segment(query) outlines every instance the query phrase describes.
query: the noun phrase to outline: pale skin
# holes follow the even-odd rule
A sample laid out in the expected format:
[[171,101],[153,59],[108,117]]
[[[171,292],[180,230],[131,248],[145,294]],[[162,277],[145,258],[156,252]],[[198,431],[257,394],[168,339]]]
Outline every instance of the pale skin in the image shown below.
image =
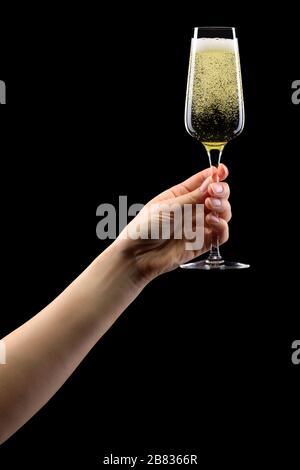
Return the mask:
[[[119,237],[63,292],[43,310],[3,339],[6,346],[6,365],[0,365],[0,444],[15,432],[39,410],[59,389],[95,344],[106,332],[126,308],[152,279],[207,251],[210,245],[212,233],[217,234],[221,244],[228,240],[228,222],[231,217],[231,209],[228,201],[229,187],[225,182],[228,172],[224,165],[220,165],[213,178],[209,168],[162,193],[147,204],[147,208],[154,203],[163,202],[170,204],[205,204],[205,243],[201,250],[188,252],[185,248],[185,240],[166,239],[147,240]],[[137,216],[130,224],[141,223],[141,216]]]

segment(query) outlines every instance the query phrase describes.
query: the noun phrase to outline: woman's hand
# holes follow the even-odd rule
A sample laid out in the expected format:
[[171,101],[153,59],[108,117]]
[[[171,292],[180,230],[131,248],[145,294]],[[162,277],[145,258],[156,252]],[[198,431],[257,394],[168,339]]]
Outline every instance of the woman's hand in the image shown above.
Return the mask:
[[[123,233],[76,279],[52,302],[27,322],[3,339],[7,354],[7,365],[1,365],[0,374],[0,445],[42,407],[61,386],[89,351],[140,292],[147,283],[156,276],[172,269],[209,249],[213,231],[217,233],[221,244],[228,239],[228,222],[231,216],[230,206],[228,202],[229,190],[227,183],[212,182],[210,168],[161,194],[150,202],[127,227]],[[128,230],[148,234],[150,222],[159,229],[163,221],[172,223],[172,213],[167,209],[175,204],[181,213],[185,205],[205,204],[204,242],[202,248],[192,251],[186,249],[186,239],[175,239],[172,232],[169,239],[158,238],[136,239],[123,236]],[[228,172],[222,164],[218,170],[214,169],[214,179],[224,180]],[[161,213],[148,211],[154,206],[163,203],[166,209]],[[219,219],[212,215],[212,210],[219,215]],[[190,218],[197,226],[197,219]]]
[[[203,170],[185,181],[165,191],[150,201],[130,223],[114,243],[120,247],[130,258],[135,260],[138,275],[144,283],[161,274],[176,268],[181,264],[189,261],[195,257],[207,252],[211,246],[212,238],[217,236],[220,244],[226,242],[229,234],[228,223],[231,217],[231,208],[228,200],[229,196],[229,186],[224,181],[228,174],[228,170],[222,163],[218,169],[213,168],[213,176],[210,168]],[[180,239],[174,239],[174,213],[171,209],[175,206],[182,212],[185,205],[191,204],[195,209],[196,204],[204,204],[205,212],[204,227],[204,244],[198,249],[186,249],[186,244],[189,240],[184,236]],[[169,239],[151,237],[151,227],[161,228],[166,223],[170,223],[171,231]],[[159,211],[152,211],[152,207],[163,204],[163,209]],[[136,239],[131,238],[133,233],[143,234]],[[196,225],[195,213],[192,222],[194,229]]]

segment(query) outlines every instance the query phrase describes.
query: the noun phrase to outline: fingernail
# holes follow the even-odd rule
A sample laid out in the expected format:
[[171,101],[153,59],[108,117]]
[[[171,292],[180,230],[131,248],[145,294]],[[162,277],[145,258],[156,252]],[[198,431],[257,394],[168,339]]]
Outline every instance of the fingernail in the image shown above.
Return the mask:
[[214,215],[211,215],[210,217],[210,221],[214,224],[219,224],[220,220],[219,218]]
[[217,183],[213,183],[212,186],[213,192],[217,194],[219,194],[223,192],[223,186],[221,184]]
[[216,207],[220,207],[221,205],[222,204],[220,199],[211,198],[213,199],[211,199],[212,206]]

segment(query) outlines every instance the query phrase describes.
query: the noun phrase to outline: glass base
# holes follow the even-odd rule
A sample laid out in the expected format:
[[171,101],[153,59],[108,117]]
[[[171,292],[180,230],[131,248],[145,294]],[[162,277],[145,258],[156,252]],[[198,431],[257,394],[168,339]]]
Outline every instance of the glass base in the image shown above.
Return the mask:
[[248,264],[221,260],[220,262],[212,262],[208,260],[200,260],[202,261],[193,262],[180,265],[181,268],[186,269],[195,269],[204,270],[219,271],[237,269],[243,269],[248,268],[251,266]]

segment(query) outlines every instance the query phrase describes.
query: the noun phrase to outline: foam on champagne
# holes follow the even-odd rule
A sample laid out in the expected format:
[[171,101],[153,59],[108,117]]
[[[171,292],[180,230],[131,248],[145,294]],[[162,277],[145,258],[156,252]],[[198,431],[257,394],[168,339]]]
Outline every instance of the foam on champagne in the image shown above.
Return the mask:
[[194,136],[203,142],[226,142],[234,137],[241,129],[242,98],[241,93],[241,79],[239,67],[237,39],[205,38],[198,39],[194,38],[192,43],[188,100],[188,106],[191,116],[189,126]]
[[200,39],[192,38],[192,44],[197,52],[220,51],[230,52],[234,53],[237,49],[237,39],[214,38],[198,38]]

